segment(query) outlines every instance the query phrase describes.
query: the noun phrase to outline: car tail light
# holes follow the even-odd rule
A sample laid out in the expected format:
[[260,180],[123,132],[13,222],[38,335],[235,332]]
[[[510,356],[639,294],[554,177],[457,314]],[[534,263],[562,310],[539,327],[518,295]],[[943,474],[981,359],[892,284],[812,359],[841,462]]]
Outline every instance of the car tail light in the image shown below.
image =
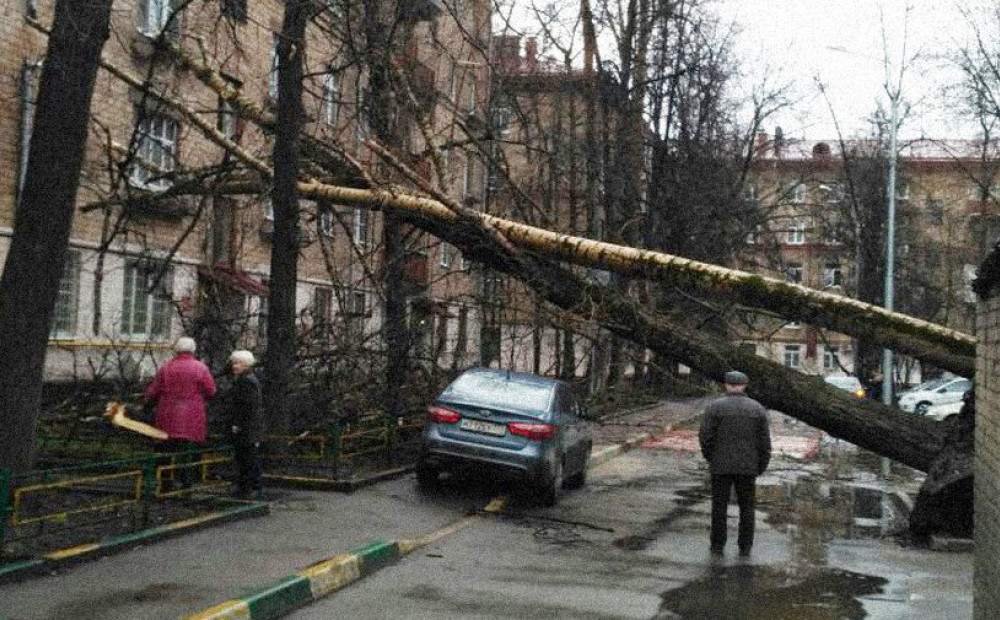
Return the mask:
[[862,389],[855,390],[855,394],[858,399],[863,399],[866,395],[866,390]]
[[439,406],[430,406],[428,409],[429,416],[432,422],[438,423],[451,424],[458,423],[461,417],[459,413],[451,409]]
[[513,422],[508,425],[510,433],[514,435],[525,437],[529,439],[542,441],[550,439],[554,437],[556,433],[556,426],[548,424],[517,422]]

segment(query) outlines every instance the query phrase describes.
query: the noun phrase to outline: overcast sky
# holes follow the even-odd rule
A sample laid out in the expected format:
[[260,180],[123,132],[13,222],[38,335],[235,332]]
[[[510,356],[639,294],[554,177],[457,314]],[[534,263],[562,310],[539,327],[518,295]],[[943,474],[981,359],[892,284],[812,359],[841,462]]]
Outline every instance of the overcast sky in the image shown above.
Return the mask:
[[[740,25],[739,54],[751,76],[759,75],[766,67],[779,70],[785,81],[794,81],[800,101],[793,112],[786,113],[768,124],[769,134],[778,123],[789,138],[828,139],[836,138],[831,105],[844,133],[849,136],[866,128],[865,118],[871,116],[879,100],[888,105],[883,86],[885,79],[880,11],[884,15],[885,35],[894,69],[898,71],[904,35],[907,39],[907,57],[923,55],[906,69],[902,85],[903,97],[911,103],[912,112],[901,129],[901,136],[912,137],[923,135],[936,138],[971,137],[972,129],[957,122],[954,105],[944,105],[940,87],[955,78],[935,56],[965,42],[969,28],[952,0],[772,0],[718,0],[718,14]],[[831,106],[826,104],[815,84],[816,77],[825,84]],[[907,29],[904,25],[907,4],[911,7]]]

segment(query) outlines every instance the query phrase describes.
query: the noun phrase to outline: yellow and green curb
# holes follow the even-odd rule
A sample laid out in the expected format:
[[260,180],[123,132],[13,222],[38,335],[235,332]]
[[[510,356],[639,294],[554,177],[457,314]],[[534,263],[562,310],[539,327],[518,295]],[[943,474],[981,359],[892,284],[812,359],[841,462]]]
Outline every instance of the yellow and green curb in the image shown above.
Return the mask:
[[292,575],[253,591],[242,597],[226,601],[183,620],[233,620],[237,619],[268,620],[280,617],[296,609],[328,595],[394,562],[407,553],[424,545],[385,540],[377,540],[351,552],[334,556],[305,568]]

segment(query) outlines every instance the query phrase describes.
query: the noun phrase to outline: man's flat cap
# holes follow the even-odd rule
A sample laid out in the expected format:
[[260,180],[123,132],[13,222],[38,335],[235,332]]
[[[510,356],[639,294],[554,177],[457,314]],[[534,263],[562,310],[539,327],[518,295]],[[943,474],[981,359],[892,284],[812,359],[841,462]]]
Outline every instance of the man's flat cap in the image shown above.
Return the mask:
[[742,372],[733,370],[726,372],[724,378],[724,383],[731,385],[744,385],[748,384],[749,380],[748,376]]

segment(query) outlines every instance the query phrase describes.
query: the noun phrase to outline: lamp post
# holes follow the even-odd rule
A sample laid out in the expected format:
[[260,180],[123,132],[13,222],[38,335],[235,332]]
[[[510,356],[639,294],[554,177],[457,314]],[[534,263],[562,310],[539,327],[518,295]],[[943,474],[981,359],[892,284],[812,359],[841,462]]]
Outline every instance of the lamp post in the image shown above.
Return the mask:
[[[900,80],[895,89],[890,89],[887,78],[886,89],[890,102],[890,115],[888,169],[886,184],[886,231],[884,297],[884,307],[889,311],[894,311],[895,234],[897,167],[897,141],[902,74],[900,70]],[[892,406],[894,398],[894,382],[893,378],[894,366],[893,350],[884,347],[882,358],[882,373],[883,377],[881,395],[883,405]],[[881,475],[887,480],[891,472],[891,462],[884,456],[881,460]]]

